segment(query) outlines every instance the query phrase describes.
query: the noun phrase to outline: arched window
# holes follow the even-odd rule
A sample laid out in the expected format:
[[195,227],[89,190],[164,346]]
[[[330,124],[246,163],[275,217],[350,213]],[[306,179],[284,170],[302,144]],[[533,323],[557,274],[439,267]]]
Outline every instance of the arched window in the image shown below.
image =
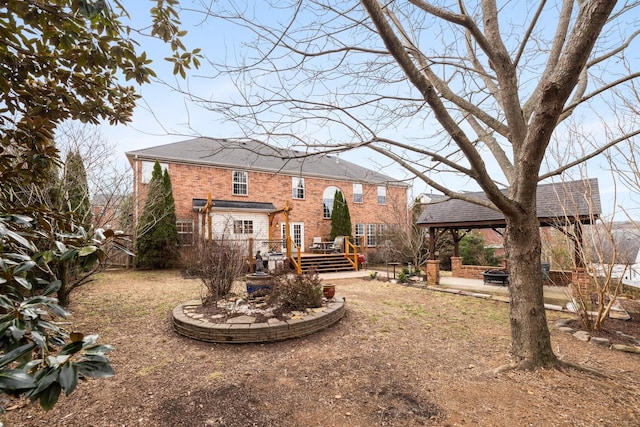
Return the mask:
[[333,208],[334,203],[334,199],[336,191],[340,191],[338,187],[332,186],[325,188],[323,195],[323,218],[330,219]]

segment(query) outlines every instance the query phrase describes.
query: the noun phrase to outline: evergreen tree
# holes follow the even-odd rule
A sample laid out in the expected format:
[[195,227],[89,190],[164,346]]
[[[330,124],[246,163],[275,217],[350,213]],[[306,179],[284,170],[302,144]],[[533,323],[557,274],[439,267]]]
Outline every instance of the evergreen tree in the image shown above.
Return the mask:
[[177,259],[178,255],[177,247],[179,242],[179,238],[177,228],[177,221],[175,205],[175,200],[173,194],[171,180],[168,172],[165,168],[163,176],[163,185],[165,193],[165,204],[167,213],[164,219],[164,224],[163,228],[167,244],[167,248],[173,248],[173,253],[167,255],[170,255],[172,260]]
[[496,258],[494,249],[485,245],[485,241],[481,233],[475,230],[465,236],[464,236],[460,242],[460,254],[463,264],[468,265],[487,265],[494,266],[498,264],[499,260]]
[[330,239],[334,239],[338,236],[352,236],[352,227],[349,210],[348,206],[341,191],[337,190],[335,191],[333,209],[331,215],[331,226]]
[[170,267],[177,258],[178,254],[177,249],[178,237],[176,223],[175,204],[172,192],[171,182],[167,171],[163,173],[160,164],[156,161],[149,184],[146,202],[136,232],[136,267],[141,268],[163,268]]
[[92,216],[89,191],[86,171],[82,157],[78,151],[71,151],[66,157],[62,186],[62,201],[63,205],[61,211],[71,213],[73,219],[76,225],[81,226],[87,231],[90,229]]

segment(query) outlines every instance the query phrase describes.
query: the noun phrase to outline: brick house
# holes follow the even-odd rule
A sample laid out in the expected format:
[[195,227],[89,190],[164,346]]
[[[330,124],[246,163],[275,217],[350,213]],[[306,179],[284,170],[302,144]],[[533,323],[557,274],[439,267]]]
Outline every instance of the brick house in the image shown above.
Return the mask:
[[297,151],[279,148],[253,141],[204,138],[197,138],[125,153],[134,171],[134,215],[137,219],[142,213],[148,184],[155,161],[168,171],[172,181],[178,226],[182,245],[191,245],[199,238],[205,238],[210,233],[214,236],[224,233],[234,239],[253,239],[258,242],[270,239],[282,239],[285,235],[284,224],[289,223],[289,235],[301,252],[308,252],[313,240],[328,240],[331,227],[330,219],[335,191],[339,189],[347,202],[352,222],[355,243],[361,252],[370,252],[375,250],[385,232],[406,217],[407,195],[408,184],[380,173],[329,155],[310,155]]

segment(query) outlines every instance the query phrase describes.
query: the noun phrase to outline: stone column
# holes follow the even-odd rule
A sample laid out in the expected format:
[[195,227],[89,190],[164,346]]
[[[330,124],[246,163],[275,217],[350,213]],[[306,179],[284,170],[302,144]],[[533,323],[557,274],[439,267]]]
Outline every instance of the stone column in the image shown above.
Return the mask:
[[451,264],[451,268],[452,276],[455,277],[465,277],[463,270],[462,257],[458,257],[452,256],[451,258],[450,256]]
[[439,260],[427,260],[426,264],[427,264],[426,278],[428,286],[438,286],[440,277],[439,272]]

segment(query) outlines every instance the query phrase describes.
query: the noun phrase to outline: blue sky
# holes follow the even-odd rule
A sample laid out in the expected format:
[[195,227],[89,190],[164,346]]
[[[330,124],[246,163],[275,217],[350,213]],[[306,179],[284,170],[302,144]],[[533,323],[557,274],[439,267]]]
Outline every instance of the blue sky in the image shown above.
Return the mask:
[[[193,136],[232,137],[240,135],[239,129],[232,123],[227,122],[213,112],[205,110],[186,101],[183,96],[161,82],[155,82],[139,89],[143,97],[135,111],[132,123],[126,126],[101,126],[101,132],[107,140],[117,145],[121,160],[125,162],[124,152],[186,139]],[[172,65],[161,58],[169,55],[169,49],[157,40],[136,36],[142,47],[154,61],[152,65],[159,78],[170,85],[179,86],[206,98],[224,98],[230,95],[235,88],[223,77],[208,79],[212,72],[205,60],[201,69],[192,71],[186,81],[172,76]],[[198,15],[184,13],[180,16],[184,27],[189,33],[185,40],[188,48],[200,47],[207,57],[220,59],[239,55],[243,34],[236,28],[219,20],[202,21]],[[363,165],[399,179],[407,178],[407,173],[384,158],[373,155],[367,149],[340,154],[341,158]],[[143,27],[149,22],[148,9],[153,3],[139,0],[124,0],[123,3],[133,18],[132,27]],[[597,175],[601,181],[600,187],[605,213],[611,197],[608,174],[601,170],[600,162],[592,162],[589,169],[590,176]],[[466,178],[451,185],[457,190],[477,191]],[[422,182],[415,182],[414,195],[430,191]],[[623,204],[630,200],[628,194],[620,192],[617,202]],[[191,1],[183,1],[182,6],[187,7],[191,6]]]

